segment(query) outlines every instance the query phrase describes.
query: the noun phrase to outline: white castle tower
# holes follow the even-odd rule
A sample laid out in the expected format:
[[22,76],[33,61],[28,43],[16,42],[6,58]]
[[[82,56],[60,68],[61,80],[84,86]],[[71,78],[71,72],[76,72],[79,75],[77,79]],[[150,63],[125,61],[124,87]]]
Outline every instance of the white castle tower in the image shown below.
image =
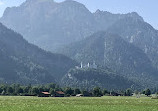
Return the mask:
[[78,66],[77,68],[85,69],[90,68],[92,68],[97,69],[97,65],[96,65],[94,60],[93,64],[91,64],[89,63],[84,65],[82,61],[79,68]]
[[88,63],[87,65],[88,69],[90,67],[90,63]]
[[79,67],[83,68],[83,65],[81,61],[81,66]]

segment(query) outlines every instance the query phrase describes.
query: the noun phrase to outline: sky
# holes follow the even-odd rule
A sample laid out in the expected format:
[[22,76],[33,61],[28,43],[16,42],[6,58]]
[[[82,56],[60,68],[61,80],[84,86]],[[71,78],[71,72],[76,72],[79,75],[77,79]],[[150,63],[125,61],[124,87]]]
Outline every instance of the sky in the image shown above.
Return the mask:
[[[158,29],[158,0],[74,0],[84,4],[91,12],[95,12],[98,8],[99,9],[103,11],[108,11],[112,13],[123,13],[136,12],[141,16],[143,17],[145,21],[151,24],[154,28]],[[6,7],[18,6],[26,0],[0,0],[0,17],[2,16],[4,11]],[[65,1],[63,0],[55,0],[53,1],[60,2]]]

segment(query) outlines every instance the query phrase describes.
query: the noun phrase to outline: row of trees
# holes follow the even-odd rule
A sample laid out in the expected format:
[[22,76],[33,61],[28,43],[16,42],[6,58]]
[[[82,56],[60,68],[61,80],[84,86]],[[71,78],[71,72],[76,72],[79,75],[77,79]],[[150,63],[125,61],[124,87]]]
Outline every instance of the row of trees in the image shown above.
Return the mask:
[[85,96],[92,96],[99,97],[104,95],[119,96],[119,95],[122,96],[131,96],[133,93],[138,94],[144,94],[148,96],[152,94],[151,93],[150,89],[147,89],[140,92],[136,91],[132,91],[131,89],[128,89],[124,91],[113,91],[115,90],[109,91],[105,89],[102,90],[101,88],[97,87],[93,89],[88,91],[84,89],[74,88],[67,87],[65,88],[61,88],[57,85],[52,83],[44,85],[31,86],[33,85],[23,86],[19,84],[10,84],[12,85],[2,84],[0,86],[0,94],[3,95],[12,95],[16,96],[14,95],[31,96],[37,96],[42,92],[49,92],[52,96],[55,95],[56,91],[61,91],[65,93],[65,96],[74,96],[78,94],[83,94]]

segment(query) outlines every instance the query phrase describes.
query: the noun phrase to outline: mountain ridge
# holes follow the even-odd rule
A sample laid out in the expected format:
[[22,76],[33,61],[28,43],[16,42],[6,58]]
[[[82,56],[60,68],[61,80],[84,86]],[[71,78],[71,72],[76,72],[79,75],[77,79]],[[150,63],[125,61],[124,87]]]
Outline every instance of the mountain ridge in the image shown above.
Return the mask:
[[[46,50],[54,52],[57,52],[58,48],[60,48],[65,45],[67,45],[76,41],[79,41],[83,39],[92,34],[101,30],[105,30],[110,26],[120,19],[125,17],[127,16],[131,17],[135,19],[138,19],[143,21],[143,18],[141,17],[135,12],[130,13],[126,14],[113,14],[109,12],[103,11],[99,11],[99,10],[94,13],[90,12],[84,5],[78,2],[72,0],[64,1],[59,3],[54,1],[46,0],[43,1],[46,3],[42,3],[38,2],[41,0],[28,0],[18,7],[10,8],[6,9],[3,16],[0,20],[3,24],[12,29],[23,35],[25,39],[34,44]],[[35,4],[34,5],[29,2],[34,2]]]
[[77,63],[73,61],[67,57],[60,54],[53,54],[49,52],[47,52],[29,43],[25,40],[23,39],[21,35],[11,30],[6,28],[5,26],[0,23],[0,53],[1,59],[0,68],[0,77],[2,81],[0,82],[18,82],[26,84],[29,83],[41,83],[56,82],[66,73],[69,68],[74,67]]
[[142,88],[141,86],[134,82],[129,80],[128,79],[124,77],[114,73],[115,72],[110,72],[110,70],[106,69],[99,69],[101,68],[95,69],[91,68],[87,69],[77,69],[73,68],[75,69],[70,69],[66,75],[62,78],[62,82],[63,86],[75,87],[83,89],[87,89],[90,90],[97,86],[104,89],[105,88],[109,90],[118,89],[120,90],[130,88],[134,89],[141,88]]
[[157,80],[157,71],[152,65],[152,63],[145,53],[143,51],[132,44],[126,41],[119,36],[115,34],[108,33],[103,31],[100,31],[87,38],[85,38],[85,40],[80,41],[70,45],[62,49],[60,53],[66,55],[79,62],[91,63],[91,62],[95,61],[97,65],[99,65],[103,67],[108,67],[114,71],[128,78],[138,81],[144,85],[147,83],[148,84],[155,84],[150,81],[152,80],[156,82]]

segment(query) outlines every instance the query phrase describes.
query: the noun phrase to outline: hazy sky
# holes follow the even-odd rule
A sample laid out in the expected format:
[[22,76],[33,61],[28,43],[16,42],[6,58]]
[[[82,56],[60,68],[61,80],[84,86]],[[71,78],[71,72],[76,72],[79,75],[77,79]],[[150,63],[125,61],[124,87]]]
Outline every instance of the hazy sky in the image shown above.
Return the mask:
[[[158,29],[158,0],[75,0],[77,1],[84,4],[91,12],[93,12],[98,9],[111,12],[114,13],[126,13],[135,11],[136,12],[143,17],[145,21],[149,23],[154,27],[157,29]],[[0,16],[2,16],[3,12],[4,11],[6,7],[17,6],[21,4],[21,3],[25,1],[26,0],[0,0]],[[60,2],[65,0],[53,0],[59,2]]]

